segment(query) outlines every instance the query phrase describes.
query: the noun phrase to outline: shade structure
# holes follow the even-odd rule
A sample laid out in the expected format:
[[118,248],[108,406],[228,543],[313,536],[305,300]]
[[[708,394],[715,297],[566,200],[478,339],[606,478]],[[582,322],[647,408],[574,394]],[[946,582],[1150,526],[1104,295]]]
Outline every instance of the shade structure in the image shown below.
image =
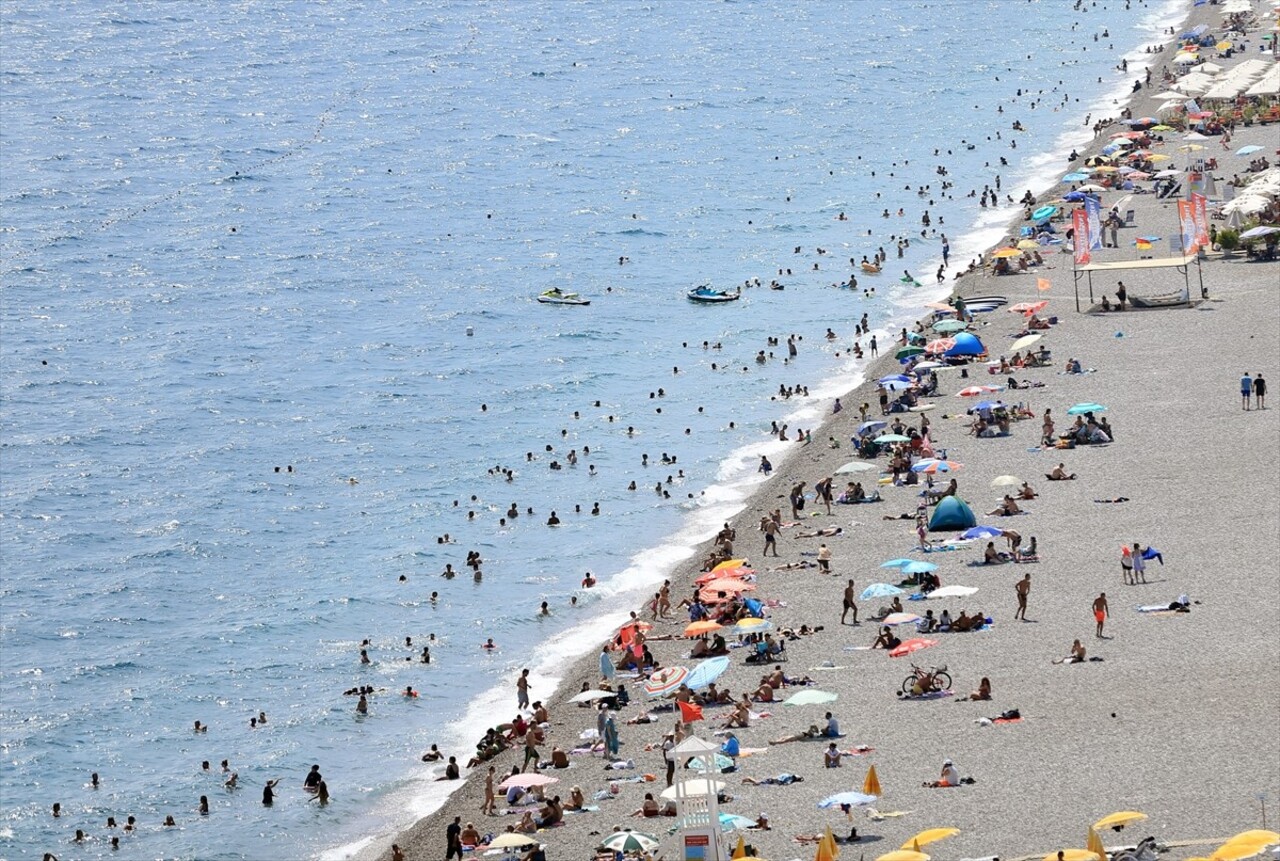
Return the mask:
[[958,470],[963,468],[963,464],[957,462],[937,459],[926,459],[914,464],[911,468],[912,472],[927,474],[931,474],[946,473]]
[[939,827],[925,830],[918,833],[904,843],[900,849],[913,849],[918,851],[919,847],[959,834],[960,829],[952,827]]
[[742,559],[732,559],[720,563],[710,570],[714,573],[724,570],[742,567],[749,561],[744,558]]
[[1032,333],[1016,340],[1011,344],[1010,349],[1015,352],[1020,351],[1039,341],[1043,336],[1038,333]]
[[822,705],[834,702],[839,698],[835,693],[809,689],[797,692],[782,703],[787,706]]
[[500,849],[525,847],[540,843],[538,839],[527,834],[520,834],[512,832],[502,834],[497,837],[488,844],[489,848],[496,848]]
[[938,641],[921,638],[913,638],[903,642],[889,652],[890,657],[902,657],[927,648],[937,645]]
[[954,495],[943,498],[937,505],[930,519],[928,527],[929,531],[952,531],[968,529],[976,525],[976,517],[965,501]]
[[926,597],[929,599],[938,599],[967,597],[976,593],[978,589],[974,587],[970,587],[959,585],[948,585],[932,591]]
[[645,693],[651,697],[661,697],[675,693],[684,683],[690,672],[686,668],[678,666],[672,666],[657,670],[644,684]]
[[666,800],[674,800],[677,796],[677,790],[683,790],[684,795],[705,795],[713,792],[718,793],[726,789],[726,784],[720,781],[704,778],[693,778],[673,785],[662,792],[661,797]]
[[699,621],[692,623],[685,628],[684,633],[685,637],[698,637],[723,628],[719,623],[712,621]]
[[848,791],[829,796],[818,803],[818,808],[828,808],[840,806],[865,806],[874,803],[879,795],[852,791]]
[[836,469],[834,473],[840,475],[872,471],[879,471],[879,466],[874,463],[863,461],[851,461]]
[[623,831],[612,834],[601,842],[602,845],[615,852],[631,853],[640,852],[638,853],[650,852],[659,846],[660,842],[656,837],[638,832],[630,831]]
[[730,659],[725,656],[717,656],[703,661],[694,667],[683,682],[692,690],[699,690],[708,686],[722,675],[730,667]]
[[863,793],[869,795],[877,797],[883,795],[875,766],[871,765],[864,779],[863,788]]
[[900,613],[892,613],[880,620],[879,625],[895,626],[901,624],[911,624],[919,621],[921,617],[913,613],[902,612]]
[[969,332],[960,332],[953,337],[954,345],[945,352],[945,356],[970,356],[984,354],[986,350],[981,341],[977,336]]
[[960,537],[964,539],[976,539],[1001,537],[1002,531],[998,528],[986,525],[977,526],[975,525],[963,532]]
[[1023,480],[1017,476],[1009,474],[1005,474],[997,477],[991,481],[990,487],[1013,486],[1018,486],[1022,484]]
[[750,617],[739,620],[739,621],[725,630],[737,635],[747,635],[764,633],[773,630],[774,626],[768,619]]
[[963,331],[968,328],[968,323],[955,319],[945,319],[936,323],[932,327],[933,331],[940,333]]
[[1106,816],[1094,823],[1092,827],[1097,830],[1101,830],[1111,828],[1122,827],[1131,823],[1144,820],[1148,818],[1146,814],[1135,811],[1120,811]]
[[499,784],[499,788],[505,790],[515,786],[525,788],[537,786],[548,786],[559,782],[558,778],[539,773],[522,773],[509,776]]
[[690,756],[711,753],[715,753],[720,750],[720,746],[716,743],[707,741],[696,736],[690,736],[674,748],[674,752],[681,755],[688,755]]
[[1083,415],[1092,412],[1102,412],[1107,410],[1106,406],[1091,402],[1077,403],[1067,410],[1067,414],[1072,415]]
[[577,703],[588,702],[617,696],[617,692],[613,691],[591,690],[581,692],[568,700],[569,703]]
[[884,583],[874,583],[865,588],[860,595],[860,600],[867,600],[904,594],[903,590],[895,586]]

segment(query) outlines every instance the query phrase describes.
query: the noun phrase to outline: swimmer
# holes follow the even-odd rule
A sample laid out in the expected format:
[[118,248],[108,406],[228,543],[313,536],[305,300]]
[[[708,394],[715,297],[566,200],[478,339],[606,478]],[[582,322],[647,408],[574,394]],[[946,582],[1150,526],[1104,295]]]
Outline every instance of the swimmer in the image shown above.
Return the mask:
[[274,802],[274,788],[279,784],[279,779],[273,779],[267,781],[264,787],[262,797],[262,805],[268,807],[272,806]]

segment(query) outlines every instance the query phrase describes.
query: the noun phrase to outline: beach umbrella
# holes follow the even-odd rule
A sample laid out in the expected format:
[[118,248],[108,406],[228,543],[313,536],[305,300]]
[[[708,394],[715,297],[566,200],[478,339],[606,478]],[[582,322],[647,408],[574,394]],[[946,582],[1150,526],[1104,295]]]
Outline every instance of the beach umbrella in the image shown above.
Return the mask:
[[914,346],[907,346],[899,349],[895,354],[895,358],[900,360],[909,358],[913,356],[922,354],[924,350],[923,348]]
[[992,257],[999,259],[1006,259],[1021,256],[1022,252],[1013,247],[1003,247],[992,253]]
[[861,423],[854,432],[860,436],[870,432],[887,426],[887,422],[879,420],[873,420]]
[[910,442],[910,438],[899,434],[885,434],[875,438],[873,442],[877,444],[889,444]]
[[1005,407],[1005,405],[1002,401],[996,400],[998,401],[982,401],[970,408],[967,412],[971,414],[976,411],[988,410],[992,410]]
[[881,624],[891,626],[914,623],[919,621],[921,617],[915,614],[903,612],[901,613],[892,613],[881,620]]
[[1093,824],[1092,828],[1100,831],[1109,828],[1119,830],[1125,826],[1149,818],[1146,814],[1135,811],[1120,811],[1104,817]]
[[577,703],[588,702],[600,699],[606,699],[617,695],[617,691],[588,690],[579,693],[566,702]]
[[936,408],[936,405],[931,403],[927,403],[925,404],[920,404],[908,408],[910,412],[917,413],[927,412]]
[[897,558],[899,559],[890,560],[880,565],[879,568],[900,568],[915,561],[915,560],[904,558]]
[[674,693],[684,684],[689,673],[688,669],[680,666],[671,666],[662,668],[653,674],[644,684],[645,693],[651,697],[663,697]]
[[1087,180],[1088,174],[1076,171],[1065,175],[1062,179],[1063,182],[1075,182]]
[[924,853],[908,849],[898,849],[878,856],[874,861],[930,861],[931,856]]
[[961,539],[969,539],[992,538],[999,537],[1003,532],[999,529],[994,527],[983,525],[979,525],[970,528],[961,534]]
[[1203,145],[1191,143],[1193,144],[1185,144],[1178,147],[1178,150],[1188,152],[1192,152],[1201,151],[1205,149]]
[[1016,476],[1009,474],[998,476],[990,482],[990,487],[1015,486],[1020,486],[1024,481]]
[[1254,829],[1237,834],[1231,838],[1209,856],[1210,861],[1236,861],[1256,855],[1264,848],[1275,843],[1280,843],[1280,835],[1273,831]]
[[559,782],[558,778],[535,772],[517,774],[509,776],[497,788],[504,790],[514,787],[528,788],[538,786],[548,786]]
[[685,684],[692,690],[699,690],[708,686],[719,678],[730,667],[730,659],[725,656],[716,656],[703,661],[693,668],[685,680]]
[[963,464],[956,462],[945,460],[932,459],[919,462],[911,467],[911,471],[916,473],[929,474],[945,473],[959,470],[963,468]]
[[702,621],[694,622],[687,626],[684,631],[684,636],[692,638],[713,632],[723,627],[716,621],[707,621]]
[[931,355],[940,355],[955,346],[955,340],[952,338],[941,338],[928,343],[924,349],[925,353]]
[[693,778],[676,784],[664,790],[660,796],[665,800],[676,800],[677,789],[683,789],[684,795],[704,795],[721,792],[726,788],[726,784],[720,781],[706,778]]
[[1027,238],[1029,239],[1024,239],[1018,242],[1016,247],[1022,250],[1030,250],[1039,248],[1039,244],[1036,240]]
[[871,765],[864,779],[863,789],[863,793],[871,796],[880,797],[882,792],[875,766]]
[[1148,160],[1152,162],[1161,162],[1165,161],[1172,160],[1172,157],[1167,155],[1161,154],[1155,154],[1148,157]]
[[711,569],[711,573],[733,568],[743,567],[749,561],[744,558],[742,559],[733,559],[720,563]]
[[987,351],[979,338],[970,332],[962,332],[956,334],[953,339],[953,346],[944,354],[949,357],[958,356],[974,356],[983,354]]
[[836,693],[808,689],[796,693],[783,702],[783,705],[790,706],[821,705],[834,702],[839,698]]
[[921,561],[912,561],[902,567],[902,571],[906,574],[922,574],[931,572],[937,570],[938,566],[933,563]]
[[1104,859],[1110,858],[1101,839],[1094,828],[1090,827],[1087,833],[1086,844],[1086,849]]
[[1241,239],[1250,239],[1261,238],[1276,233],[1280,233],[1280,227],[1262,225],[1245,231],[1239,235]]
[[936,645],[938,641],[921,638],[913,638],[903,642],[897,647],[889,651],[889,657],[901,657]]
[[1002,391],[1004,387],[983,385],[981,386],[969,386],[959,391],[957,395],[963,397],[973,397]]
[[754,828],[756,824],[755,820],[735,814],[719,813],[719,820],[722,831],[740,830]]
[[1154,178],[1161,179],[1174,177],[1180,175],[1181,171],[1174,169],[1167,169],[1165,170],[1161,170],[1154,174]]
[[881,598],[904,594],[904,590],[892,585],[884,583],[875,583],[865,588],[860,595],[860,600],[869,600],[877,598]]
[[1086,184],[1078,187],[1077,191],[1096,193],[1101,193],[1107,190],[1106,189],[1095,184]]
[[539,840],[527,834],[511,833],[503,833],[488,843],[489,848],[505,849],[510,848],[519,848],[539,844]]
[[879,467],[876,464],[862,461],[852,461],[843,465],[834,471],[834,474],[842,475],[874,470],[878,471]]
[[933,331],[940,333],[959,331],[966,329],[969,325],[964,321],[953,319],[945,319],[936,323],[932,327]]
[[967,597],[976,593],[978,589],[973,587],[969,587],[957,585],[950,585],[942,587],[931,592],[926,595],[927,599],[961,597]]
[[1066,849],[1056,852],[1052,852],[1045,856],[1044,861],[1106,861],[1105,855],[1101,860],[1094,852],[1084,849]]
[[896,374],[883,377],[878,380],[878,383],[885,384],[892,382],[914,383],[913,379],[903,374]]
[[879,795],[849,791],[830,796],[819,802],[817,806],[823,809],[840,806],[866,806],[875,802]]
[[1033,333],[1024,336],[1014,341],[1010,348],[1012,351],[1017,352],[1028,347],[1037,342],[1043,337],[1041,333]]
[[1032,221],[1039,222],[1049,219],[1058,212],[1058,207],[1051,205],[1045,205],[1035,210],[1032,214]]
[[[660,841],[655,837],[638,832],[628,831],[614,833],[600,842],[602,845],[614,852],[631,853],[644,853],[651,852],[660,845]],[[496,845],[496,842],[489,845]]]
[[[914,381],[906,382],[896,380],[885,383],[878,383],[879,387],[889,391],[904,391],[917,385]],[[904,350],[915,350],[917,355],[923,351],[922,348],[913,347],[911,348],[904,348]]]
[[1244,156],[1250,155],[1263,149],[1263,147],[1256,145],[1247,145],[1237,150],[1235,154],[1237,155]]
[[702,591],[709,594],[713,597],[720,592],[738,594],[742,592],[756,590],[756,585],[731,576],[720,576],[715,579],[707,582],[703,586]]
[[1037,312],[1044,309],[1048,303],[1048,299],[1035,302],[1031,302],[1017,303],[1006,310],[1011,313],[1015,313],[1028,314]]
[[952,827],[941,827],[922,831],[906,841],[900,848],[905,849],[913,849],[919,852],[919,847],[959,834],[960,829]]
[[1070,407],[1067,411],[1067,415],[1081,415],[1092,412],[1101,412],[1107,409],[1104,405],[1088,402],[1090,403],[1079,403]]
[[758,634],[773,630],[774,624],[768,620],[761,618],[744,618],[726,629],[731,633],[742,635]]

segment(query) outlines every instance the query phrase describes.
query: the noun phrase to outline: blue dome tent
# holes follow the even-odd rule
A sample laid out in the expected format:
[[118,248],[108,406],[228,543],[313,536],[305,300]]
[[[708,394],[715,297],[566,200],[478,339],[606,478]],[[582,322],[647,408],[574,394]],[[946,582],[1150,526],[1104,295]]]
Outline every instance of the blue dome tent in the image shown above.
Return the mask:
[[952,531],[969,529],[976,525],[976,518],[969,506],[963,500],[956,496],[949,496],[943,498],[937,505],[929,523],[929,531]]
[[986,349],[978,337],[968,332],[960,332],[955,335],[953,347],[946,351],[944,355],[948,357],[963,356],[974,356],[984,354]]

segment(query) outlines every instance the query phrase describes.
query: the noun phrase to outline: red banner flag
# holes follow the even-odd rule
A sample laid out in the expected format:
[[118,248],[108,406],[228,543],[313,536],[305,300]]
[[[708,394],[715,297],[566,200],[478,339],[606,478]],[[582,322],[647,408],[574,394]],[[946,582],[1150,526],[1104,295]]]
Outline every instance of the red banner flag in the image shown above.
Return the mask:
[[703,719],[702,707],[681,701],[677,703],[681,713],[682,722],[687,724]]
[[1198,192],[1193,192],[1190,197],[1193,208],[1193,216],[1196,227],[1196,249],[1207,249],[1210,245],[1208,231],[1207,196]]
[[1194,215],[1194,208],[1190,201],[1177,201],[1177,209],[1181,235],[1182,253],[1185,255],[1194,254],[1197,248],[1197,233]]
[[1091,261],[1089,223],[1087,213],[1082,209],[1075,209],[1072,214],[1074,250],[1075,248],[1074,260],[1077,265],[1088,265]]

